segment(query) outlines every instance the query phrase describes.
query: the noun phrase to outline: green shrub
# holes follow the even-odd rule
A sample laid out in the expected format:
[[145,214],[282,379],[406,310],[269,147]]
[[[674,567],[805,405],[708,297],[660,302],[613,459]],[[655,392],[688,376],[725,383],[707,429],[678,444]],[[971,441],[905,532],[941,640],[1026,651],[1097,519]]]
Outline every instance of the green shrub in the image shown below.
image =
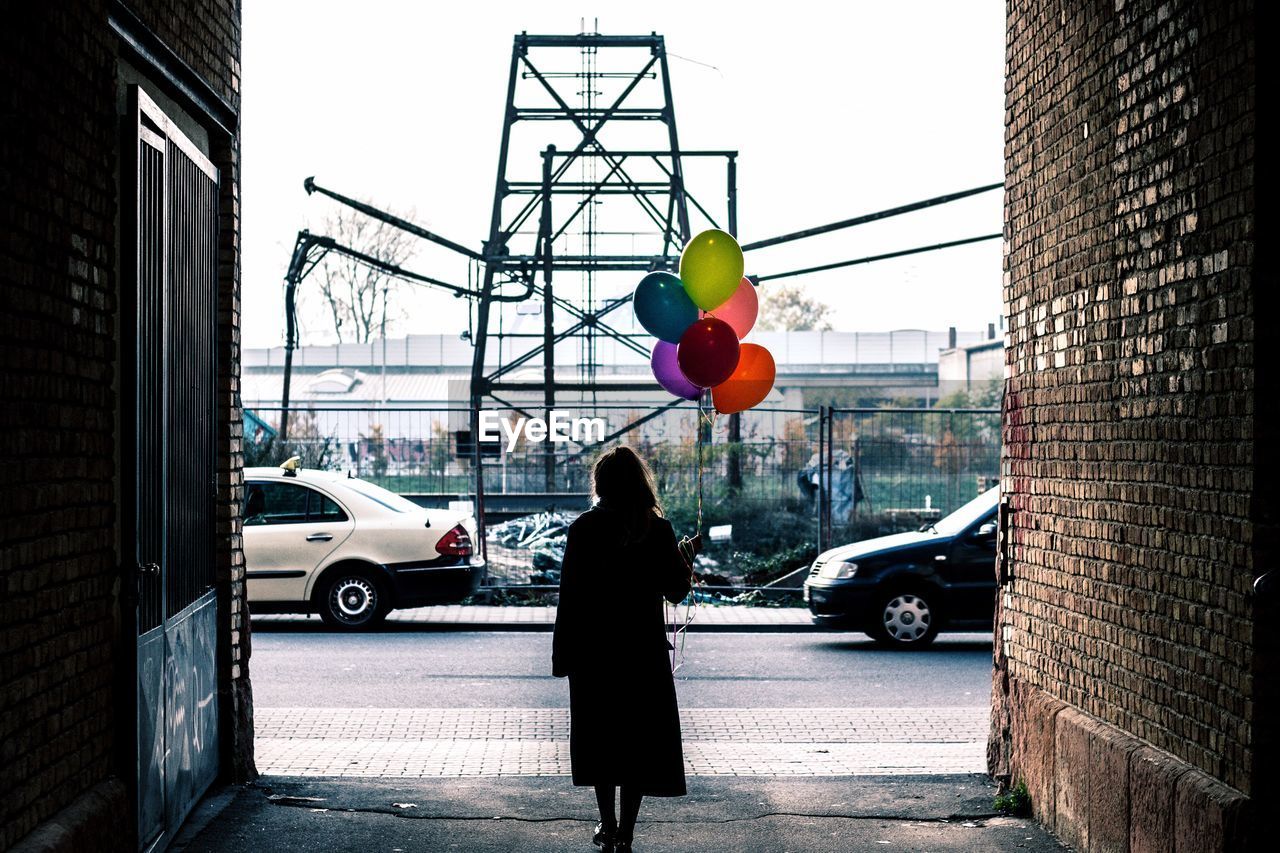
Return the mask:
[[1019,779],[1017,783],[1006,792],[995,797],[994,802],[995,811],[1022,817],[1030,817],[1032,812],[1031,801],[1028,789],[1024,780]]
[[[817,521],[814,509],[801,498],[778,497],[767,500],[754,500],[715,495],[704,501],[702,528],[704,539],[711,526],[732,525],[732,539],[722,543],[704,542],[704,553],[719,565],[711,571],[715,574],[740,578],[748,585],[764,584],[813,561],[817,553],[816,544]],[[697,524],[697,499],[695,494],[673,491],[664,495],[665,513],[679,536],[693,535]]]
[[817,548],[815,543],[800,543],[787,548],[782,548],[776,551],[753,552],[733,551],[726,560],[721,560],[722,567],[741,574],[746,585],[764,585],[800,568],[811,564],[817,555]]
[[[291,413],[287,442],[274,435],[257,440],[246,438],[243,449],[245,467],[263,467],[280,465],[293,456],[299,456],[303,468],[314,469],[327,469],[337,466],[339,451],[338,442],[331,436],[326,436],[320,431],[315,414],[307,409],[296,409]],[[278,426],[278,418],[273,426]]]

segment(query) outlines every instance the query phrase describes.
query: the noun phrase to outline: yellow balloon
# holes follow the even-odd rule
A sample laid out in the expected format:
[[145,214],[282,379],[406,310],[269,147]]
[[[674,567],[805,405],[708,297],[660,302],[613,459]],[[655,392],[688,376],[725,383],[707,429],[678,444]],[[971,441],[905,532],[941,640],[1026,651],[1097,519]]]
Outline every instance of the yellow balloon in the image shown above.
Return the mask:
[[680,277],[691,300],[702,310],[711,311],[728,301],[736,293],[744,271],[744,260],[742,250],[734,237],[723,231],[713,229],[699,233],[686,246],[680,260]]

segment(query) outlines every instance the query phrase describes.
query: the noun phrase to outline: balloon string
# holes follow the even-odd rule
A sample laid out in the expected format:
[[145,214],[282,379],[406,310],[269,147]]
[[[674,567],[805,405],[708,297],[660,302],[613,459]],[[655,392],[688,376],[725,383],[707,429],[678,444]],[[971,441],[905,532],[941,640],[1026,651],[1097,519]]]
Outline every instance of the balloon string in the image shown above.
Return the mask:
[[[669,621],[671,628],[672,647],[671,656],[673,674],[684,664],[688,627],[695,619],[697,602],[694,588],[702,584],[694,573],[690,591],[685,600],[684,626],[677,627],[678,606],[674,612],[667,611],[667,602],[664,598],[664,621]],[[703,395],[699,395],[697,402],[696,472],[697,490],[695,535],[700,534],[703,525],[704,483],[705,462],[704,451],[706,433],[715,427],[715,412],[708,416],[703,409]],[[692,573],[696,555],[690,546],[687,555]],[[682,553],[685,542],[681,541]]]
[[705,438],[713,432],[716,424],[718,412],[713,409],[709,414],[703,410],[703,400],[701,395],[698,400],[698,425],[696,450],[697,454],[697,491],[696,534],[701,533],[703,522],[705,461],[704,455]]

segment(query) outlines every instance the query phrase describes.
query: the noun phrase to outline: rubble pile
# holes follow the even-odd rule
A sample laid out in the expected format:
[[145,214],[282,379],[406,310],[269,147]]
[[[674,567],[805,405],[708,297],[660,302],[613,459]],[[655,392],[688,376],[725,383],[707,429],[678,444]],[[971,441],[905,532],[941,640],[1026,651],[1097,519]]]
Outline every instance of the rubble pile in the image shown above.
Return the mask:
[[507,584],[558,584],[566,544],[568,527],[577,514],[558,512],[544,512],[517,518],[489,528],[488,532],[489,576]]

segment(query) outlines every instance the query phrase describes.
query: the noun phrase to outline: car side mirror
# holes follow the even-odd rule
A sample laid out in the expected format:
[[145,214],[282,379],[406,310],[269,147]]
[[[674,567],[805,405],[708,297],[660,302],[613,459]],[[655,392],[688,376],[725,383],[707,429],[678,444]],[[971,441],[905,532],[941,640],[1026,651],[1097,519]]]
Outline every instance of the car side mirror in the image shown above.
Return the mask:
[[981,525],[974,534],[974,538],[981,539],[992,537],[997,533],[997,525],[995,521],[990,521]]

